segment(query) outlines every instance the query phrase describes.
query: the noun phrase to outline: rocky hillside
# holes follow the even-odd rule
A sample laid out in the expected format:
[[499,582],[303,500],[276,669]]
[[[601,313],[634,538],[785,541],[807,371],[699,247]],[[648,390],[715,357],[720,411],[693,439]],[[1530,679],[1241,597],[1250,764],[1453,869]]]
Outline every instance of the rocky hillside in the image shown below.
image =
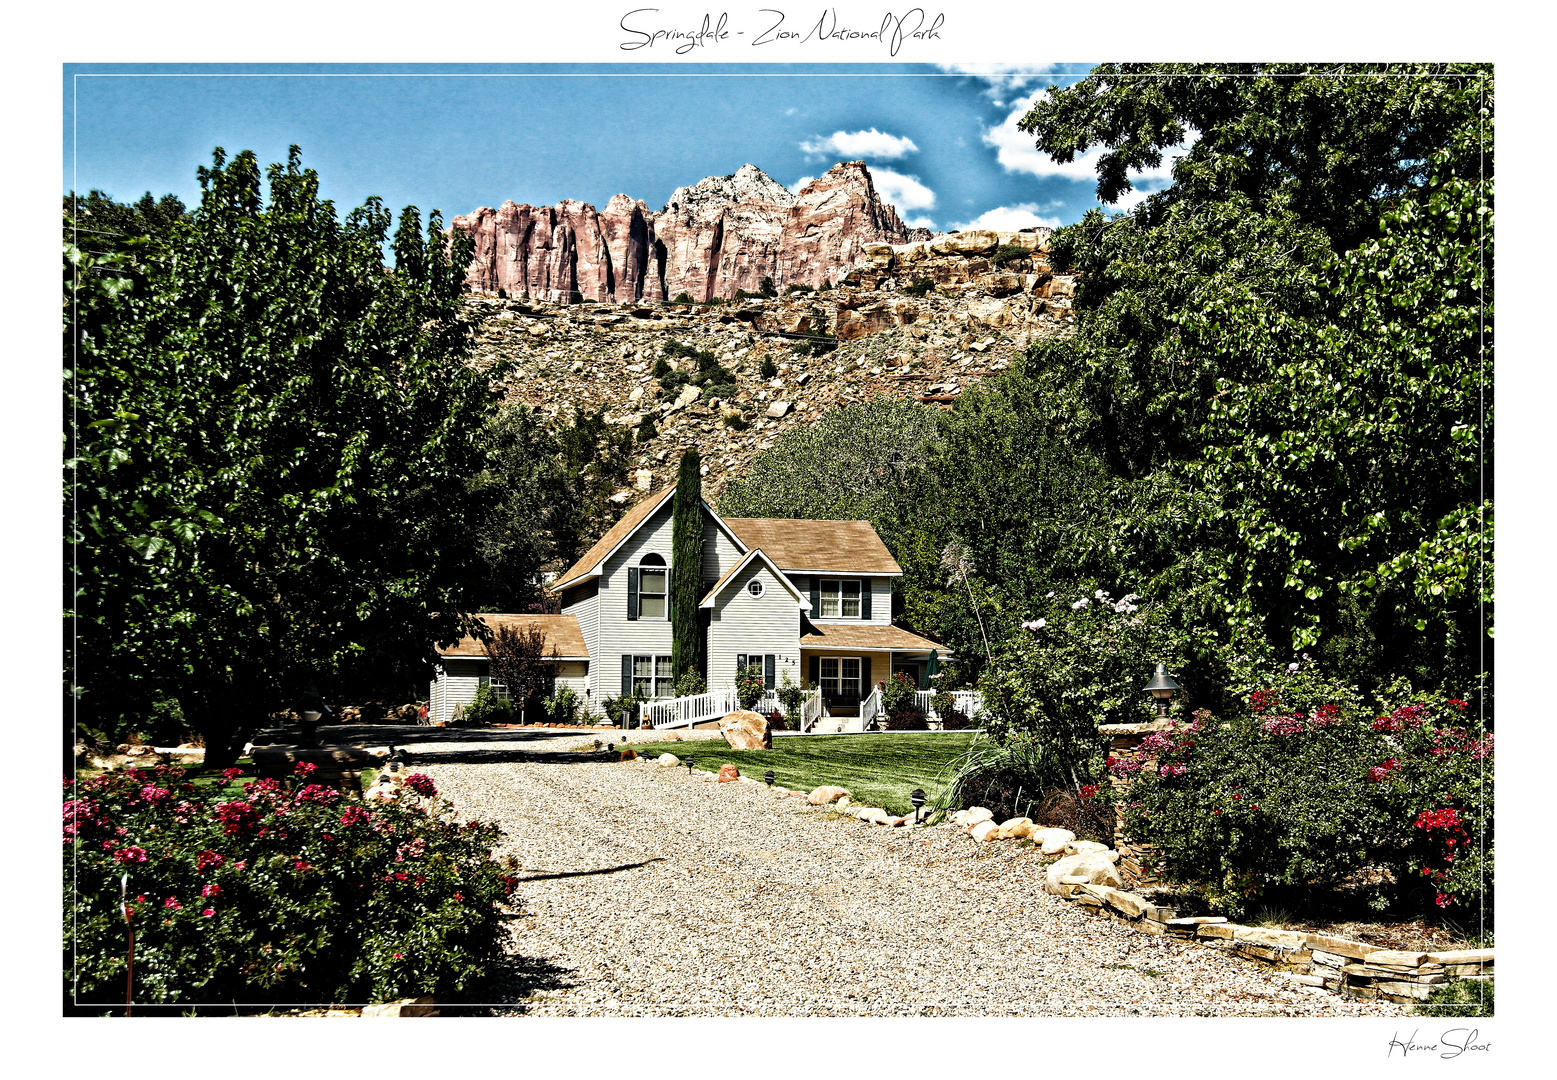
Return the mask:
[[907,230],[893,207],[881,201],[864,162],[840,162],[795,195],[750,163],[732,174],[677,189],[659,212],[626,195],[615,195],[602,212],[590,204],[568,200],[547,208],[506,202],[496,209],[483,207],[454,219],[453,226],[471,233],[476,245],[467,280],[472,290],[552,303],[664,301],[685,294],[695,301],[735,297],[739,290],[756,293],[767,277],[781,290],[793,283],[814,286],[836,279],[862,262],[867,243],[901,243],[930,236],[923,230]]
[[[967,386],[1007,365],[1011,353],[1037,338],[1065,332],[1072,320],[1073,278],[1053,273],[1046,260],[1046,232],[1008,234],[977,230],[904,245],[871,244],[864,251],[866,266],[851,271],[837,288],[727,304],[561,304],[477,296],[468,301],[479,324],[473,364],[494,374],[494,390],[565,422],[576,404],[591,412],[602,407],[614,422],[641,431],[630,486],[613,497],[623,506],[673,480],[682,450],[696,445],[705,462],[705,489],[715,499],[730,478],[794,424],[814,422],[825,412],[879,392],[950,409]],[[664,357],[669,342],[712,354],[733,379],[718,397],[688,382],[678,386],[676,372],[694,373],[699,365],[685,355]],[[652,369],[663,356],[674,374],[656,379]],[[1003,247],[1006,261],[997,268],[990,257]],[[493,368],[500,361],[514,362],[503,377]],[[764,361],[771,361],[775,373],[762,377]]]

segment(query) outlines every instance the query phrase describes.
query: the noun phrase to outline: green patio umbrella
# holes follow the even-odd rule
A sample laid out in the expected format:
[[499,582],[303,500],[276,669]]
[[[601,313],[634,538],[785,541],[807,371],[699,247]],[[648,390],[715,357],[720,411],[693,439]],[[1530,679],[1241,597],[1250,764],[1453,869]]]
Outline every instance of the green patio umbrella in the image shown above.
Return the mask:
[[940,667],[937,650],[932,649],[929,654],[925,670],[926,680],[926,686],[930,676],[938,675]]

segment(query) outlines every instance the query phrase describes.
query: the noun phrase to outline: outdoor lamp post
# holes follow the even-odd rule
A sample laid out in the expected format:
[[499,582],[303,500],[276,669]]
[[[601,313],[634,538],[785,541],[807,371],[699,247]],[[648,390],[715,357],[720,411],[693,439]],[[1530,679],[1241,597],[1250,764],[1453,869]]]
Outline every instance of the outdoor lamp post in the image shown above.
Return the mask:
[[770,787],[774,786],[775,778],[775,772],[771,769],[766,772],[764,777],[766,784]]
[[916,813],[923,807],[926,801],[926,797],[925,793],[922,789],[916,788],[910,794],[911,803]]
[[1145,688],[1155,702],[1156,714],[1160,719],[1168,716],[1169,702],[1173,694],[1182,687],[1168,674],[1164,663],[1157,663],[1155,675]]
[[689,755],[685,760],[685,763],[688,769],[689,775],[690,775],[693,769],[695,758]]

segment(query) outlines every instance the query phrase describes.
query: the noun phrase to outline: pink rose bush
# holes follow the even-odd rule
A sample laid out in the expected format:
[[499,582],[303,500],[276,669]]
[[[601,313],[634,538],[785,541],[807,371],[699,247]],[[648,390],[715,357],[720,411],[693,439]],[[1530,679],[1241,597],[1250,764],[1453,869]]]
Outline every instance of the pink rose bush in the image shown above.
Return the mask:
[[[499,952],[501,909],[517,883],[490,856],[501,835],[494,825],[455,820],[424,805],[376,804],[371,812],[354,797],[312,781],[312,769],[297,772],[294,791],[274,780],[250,780],[234,792],[242,773],[224,772],[216,785],[196,787],[179,767],[161,766],[66,783],[63,810],[65,941],[67,995],[83,1005],[124,1003],[126,930],[118,882],[128,872],[136,937],[135,997],[136,1003],[344,1002],[463,992],[476,986]],[[414,872],[385,878],[386,869],[397,864]],[[426,777],[425,800],[436,797]],[[415,962],[395,963],[396,951]]]

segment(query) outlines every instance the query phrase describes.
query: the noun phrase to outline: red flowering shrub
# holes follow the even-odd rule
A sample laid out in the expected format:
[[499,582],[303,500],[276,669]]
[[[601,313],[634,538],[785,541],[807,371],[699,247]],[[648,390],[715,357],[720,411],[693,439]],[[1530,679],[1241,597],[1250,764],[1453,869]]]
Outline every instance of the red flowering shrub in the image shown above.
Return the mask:
[[1336,884],[1364,867],[1389,871],[1371,899],[1375,909],[1394,905],[1475,909],[1485,905],[1491,892],[1492,790],[1492,734],[1481,730],[1460,699],[1414,692],[1401,681],[1381,693],[1382,709],[1364,711],[1354,689],[1327,685],[1310,670],[1285,670],[1248,696],[1248,711],[1224,724],[1205,719],[1148,737],[1134,754],[1110,756],[1105,765],[1113,775],[1135,777],[1124,813],[1129,833],[1158,847],[1171,879],[1198,886],[1218,909],[1236,916],[1268,888]]
[[[135,919],[135,1002],[140,1003],[363,1002],[465,991],[476,985],[499,950],[499,905],[516,883],[490,857],[500,834],[493,826],[446,817],[447,803],[342,805],[338,792],[309,784],[293,795],[276,783],[251,783],[239,801],[185,783],[182,769],[164,769],[105,775],[67,790],[64,816],[65,982],[77,1004],[108,1005],[124,1002],[126,929],[120,907],[119,878],[128,871]],[[412,872],[386,878],[392,865]],[[147,798],[148,786],[169,795]]]
[[430,777],[423,773],[412,773],[407,775],[404,782],[405,786],[417,794],[426,797],[435,797],[437,793],[434,783]]

